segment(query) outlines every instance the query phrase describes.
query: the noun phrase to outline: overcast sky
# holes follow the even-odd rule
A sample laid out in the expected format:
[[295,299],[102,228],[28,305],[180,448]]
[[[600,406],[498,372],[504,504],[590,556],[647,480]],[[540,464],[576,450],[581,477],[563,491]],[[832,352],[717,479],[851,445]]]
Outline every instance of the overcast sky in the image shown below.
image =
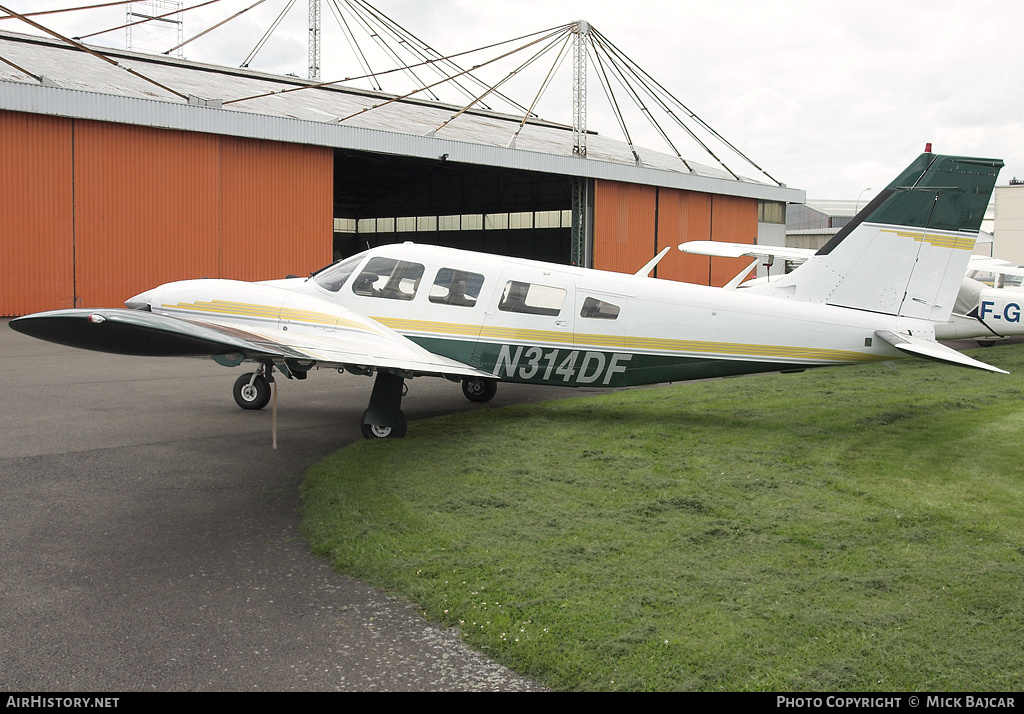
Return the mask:
[[[653,0],[514,0],[502,3],[477,0],[376,0],[373,5],[442,53],[457,53],[584,18],[702,119],[779,181],[807,191],[808,199],[871,198],[931,142],[935,152],[1001,158],[1006,162],[999,184],[1024,175],[1024,63],[1021,59],[1022,7],[1012,0],[860,0],[851,3],[826,0],[723,0],[696,2]],[[186,58],[235,66],[241,63],[288,0],[265,0],[261,6],[183,48]],[[307,76],[306,0],[299,0],[251,66],[262,70]],[[362,73],[324,0],[322,79],[337,79]],[[124,23],[123,8],[38,17],[41,22],[72,36]],[[567,60],[543,97],[539,113],[552,121],[571,123],[571,66]],[[589,68],[588,129],[618,138],[622,136],[595,75],[593,60]],[[223,0],[211,6],[185,14],[186,39],[257,0]],[[529,105],[556,56],[553,49],[505,87],[516,100]],[[626,112],[626,125],[637,145],[671,152],[636,109]],[[0,0],[18,12],[84,5],[99,0]],[[670,135],[684,157],[710,165],[715,162],[673,128]],[[521,52],[514,58],[479,71],[492,82],[504,77],[528,56]],[[727,164],[745,176],[757,173],[727,151],[712,147]],[[92,43],[124,48],[125,32],[121,30],[90,39]],[[465,57],[463,65],[478,64],[524,42]],[[376,71],[384,62],[371,54],[372,41],[357,33]],[[151,39],[153,49],[169,49],[168,37]],[[20,22],[4,21],[0,29],[26,31]],[[623,91],[615,87],[621,105],[630,105]],[[405,85],[391,87],[382,79],[386,91],[405,91]],[[186,8],[201,0],[184,0]]]

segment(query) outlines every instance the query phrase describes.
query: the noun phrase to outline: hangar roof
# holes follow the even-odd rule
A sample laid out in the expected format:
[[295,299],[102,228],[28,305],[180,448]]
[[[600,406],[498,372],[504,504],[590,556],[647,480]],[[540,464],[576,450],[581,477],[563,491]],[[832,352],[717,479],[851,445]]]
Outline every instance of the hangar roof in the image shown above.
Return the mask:
[[[102,53],[117,62],[116,66],[56,40],[0,31],[0,105],[0,109],[332,147],[427,158],[444,157],[452,161],[613,180],[776,201],[803,203],[804,191],[746,179],[737,181],[726,171],[688,161],[691,171],[674,155],[638,148],[643,165],[637,165],[627,143],[597,134],[587,134],[587,158],[573,156],[571,127],[531,119],[510,148],[509,144],[522,118],[485,110],[471,110],[440,129],[461,107],[415,99],[398,100],[364,113],[360,111],[395,98],[391,95],[337,86],[313,87],[314,81],[101,47]],[[174,92],[126,71],[134,70]]]

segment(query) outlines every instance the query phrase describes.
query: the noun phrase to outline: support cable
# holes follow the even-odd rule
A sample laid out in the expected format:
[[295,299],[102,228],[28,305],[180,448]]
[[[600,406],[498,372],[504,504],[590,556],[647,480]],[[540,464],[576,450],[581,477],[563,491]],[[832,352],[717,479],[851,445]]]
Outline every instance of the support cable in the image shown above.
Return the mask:
[[[369,4],[343,0],[353,14],[367,26],[375,28],[371,35],[378,43],[387,52],[400,64],[409,64],[403,60],[399,58],[397,51],[392,50],[385,37],[386,34],[415,59],[426,60],[431,58],[430,54],[423,52],[422,47],[423,43],[416,37]],[[444,71],[436,64],[424,65],[432,70],[437,76],[450,78],[452,76]],[[459,82],[453,82],[454,86],[467,97],[472,98],[474,94]],[[413,73],[416,80],[423,86],[425,82]]]
[[371,88],[377,91],[384,91],[374,75],[368,59],[363,51],[342,12],[337,0],[329,0],[329,7],[334,15],[348,43],[361,67],[369,75]]
[[1,56],[0,57],[0,61],[29,76],[35,79],[37,82],[42,83],[44,78],[29,71],[9,60]]
[[598,74],[599,83],[602,87],[611,106],[617,121],[637,164],[642,163],[634,145],[612,88],[601,58],[601,54],[595,51],[594,56],[599,71]]
[[188,96],[172,89],[155,80],[148,77],[86,46],[69,38],[67,38],[52,30],[43,26],[28,18],[0,5],[0,10],[17,17],[28,24],[74,47],[108,63],[120,68],[135,76],[185,100],[188,101]]
[[22,17],[32,17],[44,15],[71,12],[82,10],[95,9],[120,5],[126,5],[135,0],[117,0],[116,2],[112,2],[69,8],[30,12],[20,16],[14,14],[10,14],[0,17],[0,21]]
[[[602,40],[630,69],[634,76],[642,77],[660,92],[667,99],[681,109],[695,122],[719,141],[756,169],[778,185],[783,185],[764,170],[698,116],[648,73],[627,56],[617,47],[602,35]],[[671,110],[666,110],[680,126],[684,126],[689,133],[693,134]],[[713,152],[708,151],[714,156]]]
[[[664,140],[688,170],[693,174],[694,170],[683,156],[662,126],[653,116],[640,99],[636,92],[631,92],[635,102]],[[601,44],[601,38],[599,34],[595,42],[595,46],[600,46],[608,55],[623,86],[629,86],[628,79],[623,75],[623,71],[614,60],[614,56]],[[646,85],[642,85],[647,93],[653,98],[666,113],[671,114],[670,110],[661,99],[652,93]]]
[[[636,72],[634,68],[635,63],[625,65],[627,67],[645,89],[647,93],[658,101],[662,108],[669,116],[673,118],[678,125],[710,156],[718,163],[732,176],[737,180],[741,180],[739,176],[726,165],[705,142],[700,139],[692,129],[679,119],[671,109],[654,93],[646,85],[643,80]],[[679,157],[691,172],[693,170],[686,161],[682,159],[681,153]],[[618,57],[606,50],[612,58]],[[640,72],[644,72],[641,68]],[[621,57],[625,57],[623,54]],[[628,61],[628,58],[624,58]],[[609,45],[614,46],[609,43]]]
[[[82,40],[99,35],[118,30],[122,30],[152,21],[165,18],[169,16],[181,13],[182,14],[191,10],[203,7],[220,1],[222,0],[206,0],[208,1],[179,10],[173,10],[164,14],[125,24],[80,36],[77,36],[73,39]],[[130,2],[135,0],[129,0]]]
[[267,0],[257,0],[257,2],[227,18],[179,44],[160,54],[168,55],[174,51],[214,30],[254,8]]
[[[604,50],[609,60],[609,64],[620,85],[625,89],[638,108],[645,117],[688,170],[692,173],[693,169],[683,157],[667,133],[645,104],[636,89],[630,83],[623,70],[615,60],[614,56],[608,53],[600,43],[600,37],[596,35],[592,41],[595,48],[595,53],[600,59],[600,51]],[[660,105],[661,103],[657,97],[653,97]],[[661,108],[665,109],[663,103]]]
[[409,65],[395,52],[379,33],[373,23],[355,10],[349,2],[349,7],[354,10],[354,19],[361,23],[365,32],[374,40],[379,48],[396,62],[401,70],[416,84],[424,91],[431,100],[440,101],[438,97],[429,89],[437,84],[429,85],[414,72],[412,68],[420,65]]
[[251,62],[262,48],[288,12],[294,5],[296,0],[288,0],[286,5],[243,62],[240,67],[244,68],[248,67]]
[[[356,81],[370,77],[378,77],[393,73],[403,71],[404,66],[370,74],[322,82],[316,82],[258,94],[225,101],[224,105],[280,94],[303,90],[320,88],[344,82]],[[468,55],[528,38],[544,32],[550,33],[540,40],[544,40],[553,35],[558,31],[563,30],[567,26],[562,26],[525,35],[439,58],[422,62],[411,66],[416,67],[431,64],[456,57]],[[468,73],[473,69],[463,71]]]
[[[384,102],[364,108],[350,115],[341,118],[337,121],[340,123],[372,110],[380,108],[402,100],[450,80],[446,79],[437,82],[423,89],[418,89],[401,96],[394,97]],[[539,38],[523,46],[507,52],[486,62],[476,65],[470,69],[464,71],[464,74],[488,65],[505,58],[529,47],[552,37],[554,33],[550,35]]]
[[515,69],[508,73],[506,77],[487,89],[470,103],[436,128],[435,133],[439,131],[470,109],[484,97],[491,93],[496,91],[500,86],[511,79],[524,69],[530,65],[540,57],[550,51],[558,42],[561,37],[555,36],[550,42],[522,63]]
[[[437,65],[430,66],[439,74],[446,75],[445,71],[441,69],[441,65],[451,68],[447,71],[463,72],[464,68],[446,58],[442,54],[386,15],[376,10],[364,0],[344,0],[349,5],[356,3],[367,8],[378,16],[380,22],[386,24],[400,42],[406,44],[409,50],[423,59],[433,58],[443,60]],[[524,107],[507,95],[498,92],[494,95],[506,102],[518,111],[525,111]],[[470,73],[465,77],[481,88],[487,88],[490,84]],[[468,96],[472,97],[472,91],[463,87],[461,83],[453,82]]]
[[572,36],[570,32],[566,32],[562,47],[559,51],[552,66],[540,87],[534,99],[529,108],[525,110],[525,113],[510,142],[509,146],[513,147],[518,136],[530,117],[535,115],[533,111],[550,84],[554,76],[567,56]]

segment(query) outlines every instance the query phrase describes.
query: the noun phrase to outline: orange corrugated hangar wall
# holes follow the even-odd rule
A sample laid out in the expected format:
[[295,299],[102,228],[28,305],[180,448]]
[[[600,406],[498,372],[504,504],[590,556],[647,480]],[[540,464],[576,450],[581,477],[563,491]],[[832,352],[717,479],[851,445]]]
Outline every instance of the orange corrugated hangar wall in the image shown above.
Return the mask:
[[695,240],[711,240],[755,244],[757,233],[757,201],[752,199],[602,180],[596,180],[594,190],[593,266],[599,269],[633,274],[665,247],[673,248],[657,266],[657,277],[719,287],[725,284],[750,263],[749,259],[715,258],[685,254],[675,248],[679,243]]
[[0,315],[11,316],[64,307],[120,306],[126,298],[167,281],[203,277],[261,280],[306,273],[331,261],[332,253],[333,152],[326,148],[9,112],[0,113],[0,293]]

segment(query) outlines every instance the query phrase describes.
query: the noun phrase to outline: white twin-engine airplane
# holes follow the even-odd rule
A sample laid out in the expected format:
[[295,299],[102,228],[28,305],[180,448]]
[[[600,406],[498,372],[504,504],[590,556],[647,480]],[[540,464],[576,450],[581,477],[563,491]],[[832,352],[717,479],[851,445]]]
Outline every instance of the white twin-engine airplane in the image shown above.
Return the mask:
[[377,378],[361,426],[366,438],[396,438],[407,433],[401,402],[405,379],[429,375],[461,380],[466,397],[482,402],[492,398],[499,380],[563,386],[614,387],[887,360],[910,355],[996,372],[1002,371],[935,342],[935,324],[947,322],[1002,161],[924,154],[919,157],[823,248],[792,273],[770,283],[739,291],[647,278],[654,260],[634,276],[407,243],[383,246],[333,264],[309,277],[251,283],[217,279],[189,280],[162,285],[125,301],[128,309],[75,309],[38,313],[13,320],[10,327],[36,337],[71,346],[129,355],[210,356],[227,367],[254,361],[258,369],[237,379],[233,395],[242,408],[259,409],[268,403],[274,371],[299,380],[316,364]]

